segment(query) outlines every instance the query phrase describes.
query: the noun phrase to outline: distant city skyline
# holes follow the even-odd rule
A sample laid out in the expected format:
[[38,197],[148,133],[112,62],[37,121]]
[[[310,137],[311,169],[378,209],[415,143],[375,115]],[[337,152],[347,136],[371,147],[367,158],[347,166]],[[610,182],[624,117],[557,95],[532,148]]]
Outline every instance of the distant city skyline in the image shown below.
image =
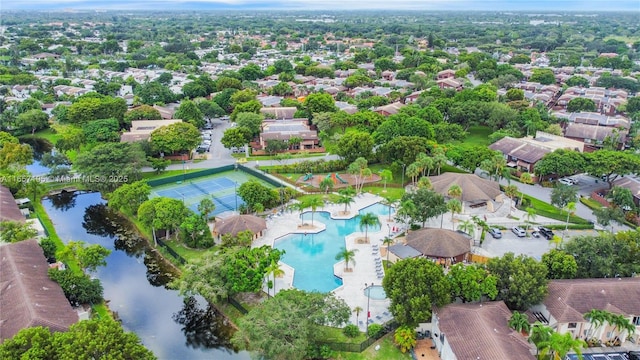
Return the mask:
[[622,0],[614,1],[592,0],[543,0],[531,1],[509,0],[397,0],[393,1],[385,0],[272,0],[268,1],[254,0],[76,0],[45,0],[5,1],[0,4],[0,10],[40,10],[44,11],[69,9],[84,10],[227,10],[380,10],[441,10],[462,11],[466,10],[481,11],[538,11],[542,12],[565,11],[584,11],[588,12],[609,11],[635,11],[640,12],[640,0]]

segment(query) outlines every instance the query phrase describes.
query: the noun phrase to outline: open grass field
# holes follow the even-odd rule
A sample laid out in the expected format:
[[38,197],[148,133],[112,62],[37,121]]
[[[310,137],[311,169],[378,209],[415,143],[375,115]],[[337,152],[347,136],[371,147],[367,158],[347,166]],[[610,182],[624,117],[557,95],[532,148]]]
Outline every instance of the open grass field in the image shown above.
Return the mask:
[[[393,344],[392,335],[387,335],[379,340],[364,351],[360,353],[340,352],[337,353],[334,359],[339,360],[408,360],[412,358],[409,353],[403,353]],[[380,345],[379,350],[375,350],[376,345]]]
[[468,134],[464,141],[464,143],[483,146],[487,146],[490,144],[488,136],[493,133],[492,129],[486,126],[471,126],[468,130]]

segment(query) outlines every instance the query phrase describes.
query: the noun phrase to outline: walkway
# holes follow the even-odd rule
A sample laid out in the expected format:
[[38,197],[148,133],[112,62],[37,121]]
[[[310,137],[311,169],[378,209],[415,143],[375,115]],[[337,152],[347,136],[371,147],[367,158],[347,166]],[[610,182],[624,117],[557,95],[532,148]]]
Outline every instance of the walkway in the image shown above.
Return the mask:
[[[333,267],[343,279],[343,285],[333,291],[336,296],[345,300],[348,306],[352,309],[359,307],[363,309],[358,318],[360,329],[364,331],[366,327],[367,305],[371,314],[370,323],[383,324],[392,318],[388,309],[389,300],[368,300],[364,292],[366,284],[381,285],[382,281],[376,274],[376,259],[382,259],[379,250],[374,250],[374,245],[377,245],[378,249],[382,246],[381,240],[388,235],[390,228],[401,225],[394,222],[388,222],[388,216],[382,214],[380,221],[382,225],[380,231],[373,231],[369,230],[368,235],[370,242],[366,244],[357,242],[358,238],[364,237],[364,233],[356,232],[346,237],[345,244],[347,249],[357,249],[355,256],[355,265],[350,264],[351,272],[343,273],[344,263],[340,262]],[[298,229],[297,224],[300,224],[299,211],[290,212],[286,211],[267,220],[267,228],[263,237],[253,243],[256,247],[264,245],[273,246],[275,240],[290,233],[310,232],[310,229]],[[359,210],[382,200],[380,197],[367,193],[354,197],[355,201],[350,208],[351,216],[357,216]],[[293,288],[294,269],[281,262],[285,276],[276,279],[276,291]],[[327,204],[326,206],[317,210],[329,212],[335,217],[339,217],[339,213],[344,210],[344,205],[336,204]],[[356,323],[356,314],[352,313],[351,323]],[[318,225],[318,220],[314,223]]]

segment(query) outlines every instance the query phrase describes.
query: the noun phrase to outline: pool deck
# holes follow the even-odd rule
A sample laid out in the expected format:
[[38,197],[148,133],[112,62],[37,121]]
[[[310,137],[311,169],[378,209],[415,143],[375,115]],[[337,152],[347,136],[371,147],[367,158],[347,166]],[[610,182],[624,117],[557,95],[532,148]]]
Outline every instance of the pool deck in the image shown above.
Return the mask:
[[[384,260],[379,251],[373,248],[376,244],[379,250],[382,246],[382,239],[389,234],[389,228],[405,226],[394,221],[388,222],[388,215],[380,215],[381,230],[376,231],[369,230],[368,235],[369,243],[360,243],[359,239],[364,238],[364,232],[357,232],[345,237],[346,248],[351,250],[356,248],[355,261],[349,264],[349,271],[344,272],[344,262],[337,263],[334,267],[334,273],[343,279],[343,285],[332,291],[336,296],[346,301],[347,305],[352,309],[359,307],[363,309],[359,314],[357,324],[355,313],[352,313],[350,321],[364,331],[366,329],[367,307],[368,305],[371,316],[368,322],[382,324],[392,319],[389,309],[389,299],[381,300],[368,299],[364,292],[366,285],[381,285],[383,280],[376,275],[376,259]],[[267,219],[267,228],[263,237],[254,242],[253,246],[259,246],[266,245],[273,246],[276,239],[291,233],[317,232],[325,227],[318,221],[314,221],[318,229],[301,228],[300,212],[285,212],[281,215]],[[350,215],[343,215],[344,205],[338,204],[328,204],[316,210],[329,212],[333,218],[340,219],[351,218],[357,216],[359,210],[379,202],[383,199],[373,194],[364,193],[359,196],[354,197],[355,202],[350,206]],[[281,268],[285,273],[282,277],[276,278],[276,291],[293,288],[294,269],[281,261]]]

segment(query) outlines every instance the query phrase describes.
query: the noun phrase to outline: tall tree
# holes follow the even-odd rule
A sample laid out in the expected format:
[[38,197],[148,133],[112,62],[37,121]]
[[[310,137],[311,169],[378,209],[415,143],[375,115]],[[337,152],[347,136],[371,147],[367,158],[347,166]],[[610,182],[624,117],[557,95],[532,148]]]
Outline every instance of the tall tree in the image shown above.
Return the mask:
[[356,249],[349,250],[344,247],[343,246],[335,257],[335,260],[339,260],[337,261],[343,260],[345,264],[345,269],[344,267],[345,272],[349,270],[349,263],[351,263],[355,266],[355,255],[358,250]]
[[192,125],[197,128],[202,128],[205,124],[204,120],[204,116],[198,107],[194,102],[189,100],[186,100],[181,102],[180,106],[175,111],[174,118],[183,120],[183,121]]
[[187,153],[196,148],[201,140],[199,129],[192,124],[184,122],[180,122],[160,127],[151,132],[150,139],[152,146],[155,151],[166,153],[168,155],[179,153]]
[[492,300],[498,295],[497,282],[497,277],[488,273],[484,267],[477,265],[466,266],[460,263],[452,266],[447,275],[451,285],[451,293],[453,299],[460,299],[463,303],[480,301],[485,297]]
[[252,308],[249,313],[240,320],[238,325],[239,331],[234,334],[233,341],[237,346],[245,347],[268,359],[281,360],[301,360],[307,358],[307,350],[321,339],[317,327],[321,325],[329,325],[340,326],[348,321],[351,311],[344,301],[335,298],[333,294],[309,293],[293,289],[291,290],[282,290],[275,296],[266,300],[259,306]]
[[421,223],[423,228],[426,224],[426,221],[432,218],[435,218],[447,212],[447,208],[443,196],[433,191],[426,189],[418,189],[414,192],[404,194],[401,201],[411,200],[414,206],[413,210],[407,213],[407,216],[415,223]]
[[571,279],[575,278],[577,271],[577,263],[574,256],[558,249],[551,249],[550,251],[542,255],[541,261],[547,268],[547,279]]
[[108,195],[108,205],[115,209],[119,209],[130,215],[137,215],[138,208],[143,202],[147,201],[151,192],[151,188],[144,179],[143,181],[137,181],[130,184],[124,184]]
[[145,155],[138,144],[130,143],[106,143],[95,146],[91,152],[83,152],[78,155],[74,164],[76,171],[80,174],[85,186],[90,190],[107,191],[112,191],[122,184],[132,182],[139,179],[142,166],[146,165]]
[[69,241],[65,247],[60,252],[60,256],[63,258],[71,260],[71,259],[75,260],[83,271],[95,271],[100,266],[106,266],[106,257],[110,255],[111,251],[98,244],[88,245],[82,241]]
[[513,253],[507,253],[499,258],[491,258],[487,264],[487,268],[491,274],[496,276],[498,280],[499,299],[504,300],[507,305],[510,309],[521,310],[527,310],[531,305],[536,304],[543,300],[547,293],[547,269],[543,264],[530,257],[523,255],[515,257]]
[[444,306],[450,302],[450,285],[440,266],[425,258],[414,258],[399,261],[387,271],[382,283],[384,290],[391,302],[390,310],[399,324],[412,327],[431,318],[431,310],[433,306]]
[[563,208],[569,203],[575,203],[578,197],[576,188],[572,186],[562,184],[558,184],[551,192],[551,203],[559,208]]
[[379,227],[380,225],[380,221],[377,215],[373,213],[369,212],[368,213],[361,215],[360,216],[360,229],[364,228],[365,230],[365,242],[369,242],[368,237],[368,231],[370,227],[375,227],[373,226]]
[[0,344],[0,358],[9,359],[64,359],[86,359],[89,353],[94,359],[134,359],[147,360],[156,359],[152,352],[145,348],[138,336],[132,332],[125,332],[120,324],[110,319],[97,319],[85,320],[72,325],[67,332],[52,332],[44,327],[35,327],[23,329],[11,338]]

